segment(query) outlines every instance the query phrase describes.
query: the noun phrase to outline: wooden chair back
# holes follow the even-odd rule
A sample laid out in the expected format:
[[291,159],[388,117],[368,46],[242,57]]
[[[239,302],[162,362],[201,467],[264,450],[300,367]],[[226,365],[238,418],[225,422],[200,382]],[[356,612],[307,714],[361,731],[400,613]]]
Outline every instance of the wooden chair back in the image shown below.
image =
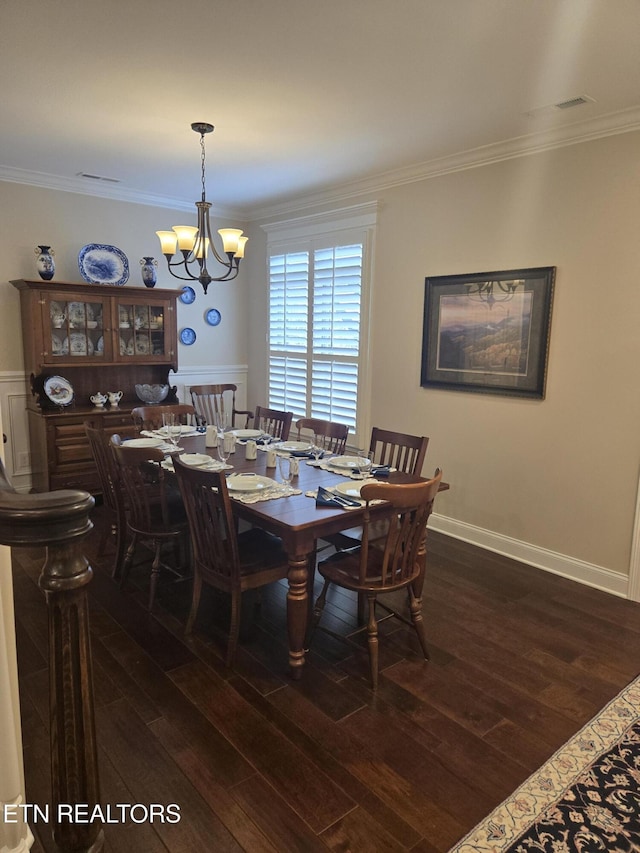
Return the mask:
[[122,502],[120,488],[117,480],[118,474],[110,444],[111,434],[103,429],[93,426],[92,422],[85,420],[84,425],[85,433],[88,439],[93,458],[96,466],[104,503],[107,508],[114,513],[118,513]]
[[171,404],[169,405],[157,405],[141,406],[133,408],[131,412],[132,419],[138,431],[145,430],[155,430],[160,429],[163,425],[163,414],[168,413],[173,413],[179,416],[181,423],[187,425],[195,425],[195,410],[193,405],[189,404]]
[[236,528],[224,472],[199,470],[180,462],[180,456],[174,458],[174,468],[182,497],[189,526],[195,567],[204,581],[228,591],[239,584],[240,572]]
[[429,441],[429,437],[421,436],[422,437],[382,429],[374,427],[371,434],[370,451],[376,464],[393,466],[399,471],[420,476],[422,471]]
[[313,438],[313,443],[328,452],[335,455],[340,455],[344,454],[349,431],[346,425],[330,421],[312,418],[301,418],[296,421],[297,439],[300,440],[304,439],[303,431],[310,432]]
[[288,439],[294,413],[275,410],[257,405],[255,412],[255,419],[254,424],[255,428],[261,430],[266,434],[284,441]]
[[160,464],[164,459],[164,453],[161,449],[153,447],[128,447],[126,443],[118,443],[119,435],[110,441],[120,484],[126,497],[127,509],[127,524],[131,530],[145,536],[154,536],[170,526],[170,522],[166,493],[165,473]]
[[414,484],[396,484],[377,482],[365,483],[360,490],[361,497],[368,502],[375,500],[385,500],[395,509],[383,544],[376,538],[376,547],[369,549],[369,514],[368,505],[365,515],[360,556],[359,582],[355,588],[364,592],[375,590],[385,592],[405,586],[418,578],[422,571],[426,526],[441,482],[442,472],[438,469],[433,478],[425,482]]
[[239,420],[240,428],[247,428],[253,416],[253,412],[245,410],[236,410],[236,398],[237,386],[233,384],[208,384],[191,386],[190,391],[192,402],[199,425],[218,425],[221,415],[223,425],[234,428],[236,427],[236,416],[244,416],[244,421]]

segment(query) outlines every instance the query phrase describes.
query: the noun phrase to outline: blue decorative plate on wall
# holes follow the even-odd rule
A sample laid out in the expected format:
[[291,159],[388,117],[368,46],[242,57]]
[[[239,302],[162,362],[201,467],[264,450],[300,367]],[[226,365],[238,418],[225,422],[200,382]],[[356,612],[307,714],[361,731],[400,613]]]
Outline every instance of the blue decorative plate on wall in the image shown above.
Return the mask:
[[185,345],[191,345],[195,342],[196,338],[196,334],[194,330],[189,327],[184,327],[180,332],[180,341]]
[[189,286],[185,286],[179,298],[184,304],[190,304],[194,302],[196,298],[196,294],[193,288]]
[[221,316],[220,311],[214,308],[212,308],[207,311],[205,315],[205,319],[208,324],[212,326],[217,326],[221,321]]
[[123,286],[129,279],[129,267],[128,260],[124,253],[117,247],[105,244],[87,244],[79,251],[78,262],[80,272],[84,280],[90,283]]

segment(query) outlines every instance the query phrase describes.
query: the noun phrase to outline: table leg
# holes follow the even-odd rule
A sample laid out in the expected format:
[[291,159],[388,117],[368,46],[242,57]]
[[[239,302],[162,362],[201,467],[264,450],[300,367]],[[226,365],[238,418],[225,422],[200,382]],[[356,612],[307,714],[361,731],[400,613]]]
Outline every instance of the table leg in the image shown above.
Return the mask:
[[291,677],[295,680],[301,679],[304,662],[304,642],[307,628],[308,610],[308,594],[307,590],[308,578],[308,555],[302,556],[289,556],[289,562],[288,579],[289,587],[287,595],[287,621],[289,645],[289,663]]

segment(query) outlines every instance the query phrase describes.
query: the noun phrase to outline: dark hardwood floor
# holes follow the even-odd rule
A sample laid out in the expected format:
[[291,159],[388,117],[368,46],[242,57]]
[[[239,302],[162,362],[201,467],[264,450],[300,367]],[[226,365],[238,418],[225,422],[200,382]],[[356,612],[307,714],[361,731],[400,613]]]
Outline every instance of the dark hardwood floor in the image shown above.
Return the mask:
[[[182,632],[190,599],[190,582],[161,577],[154,616],[146,613],[148,569],[138,565],[123,593],[110,577],[110,553],[96,554],[102,510],[99,506],[87,548],[96,575],[89,589],[102,798],[105,803],[180,805],[180,823],[115,823],[105,826],[105,850],[132,853],[227,851],[445,851],[496,806],[640,671],[640,606],[431,533],[423,610],[432,654],[429,664],[419,657],[412,631],[394,620],[381,626],[381,677],[377,696],[369,690],[367,657],[317,632],[302,681],[293,684],[286,675],[285,583],[266,589],[258,613],[249,593],[244,602],[245,630],[234,670],[224,668],[223,653],[228,612],[224,596],[206,591],[194,635],[186,641]],[[27,800],[44,806],[50,798],[46,605],[36,582],[44,559],[41,551],[14,551],[14,576]],[[336,591],[327,607],[327,623],[341,631],[354,623],[355,601]],[[37,837],[34,851],[54,851],[48,824],[32,825]]]

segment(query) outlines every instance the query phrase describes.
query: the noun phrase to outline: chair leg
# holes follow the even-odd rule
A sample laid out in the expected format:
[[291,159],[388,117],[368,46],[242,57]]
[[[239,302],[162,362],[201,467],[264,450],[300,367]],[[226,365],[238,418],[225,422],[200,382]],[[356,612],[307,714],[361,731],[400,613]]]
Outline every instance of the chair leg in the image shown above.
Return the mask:
[[126,540],[125,529],[123,525],[117,522],[114,524],[116,540],[114,561],[112,573],[112,577],[115,579],[123,572],[123,563],[126,550]]
[[312,636],[320,621],[323,610],[325,605],[327,592],[330,584],[329,580],[325,579],[322,590],[313,608],[313,617],[309,624],[305,641],[305,648],[309,647]]
[[152,612],[160,570],[161,543],[158,539],[155,543],[155,551],[151,574],[148,607],[149,612]]
[[242,593],[236,590],[231,593],[231,618],[227,651],[226,663],[227,667],[231,667],[234,659],[238,643],[240,627],[241,605]]
[[126,582],[132,564],[137,542],[137,534],[133,533],[122,567],[120,579],[120,588],[122,589]]
[[430,659],[422,613],[422,601],[421,597],[417,597],[414,593],[413,589],[409,586],[408,590],[409,594],[409,605],[412,623],[418,637],[426,661]]
[[367,636],[369,653],[371,681],[373,690],[377,690],[378,678],[378,635],[377,622],[375,616],[376,595],[372,594],[368,594],[368,613]]
[[202,588],[202,578],[197,570],[194,574],[193,582],[192,601],[190,611],[185,628],[185,634],[191,633],[197,614],[199,606]]

